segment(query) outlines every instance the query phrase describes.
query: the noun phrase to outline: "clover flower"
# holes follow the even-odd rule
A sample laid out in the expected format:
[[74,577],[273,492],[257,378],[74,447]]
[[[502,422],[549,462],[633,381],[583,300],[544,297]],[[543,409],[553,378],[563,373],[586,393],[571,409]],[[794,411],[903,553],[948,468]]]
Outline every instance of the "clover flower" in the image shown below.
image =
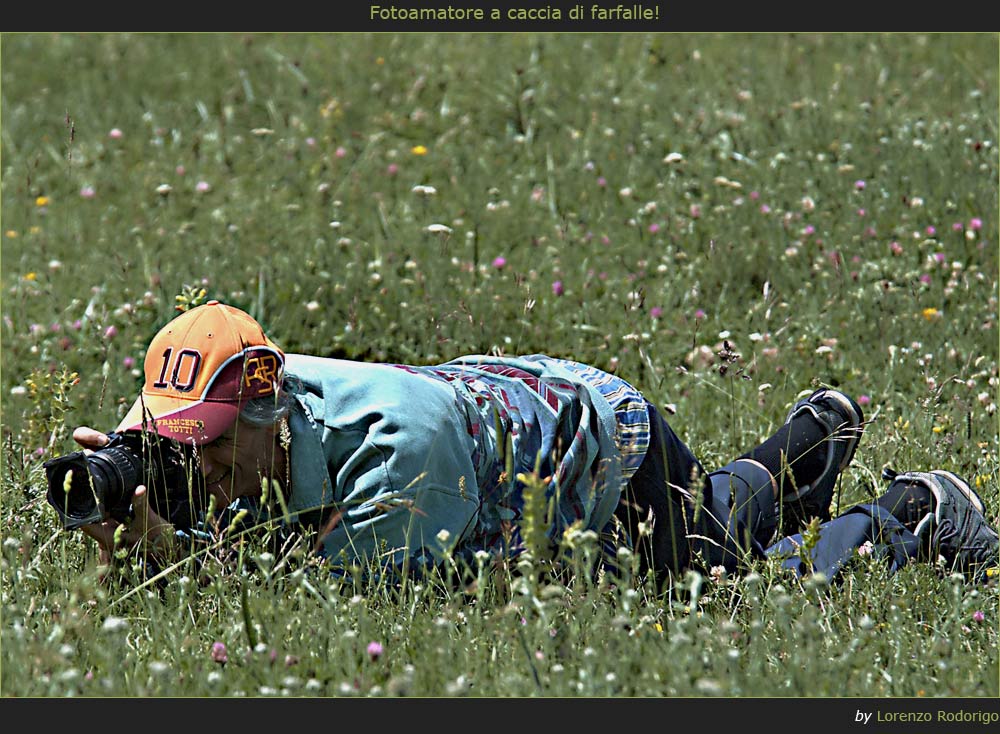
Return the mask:
[[220,641],[216,641],[212,646],[210,655],[212,660],[217,663],[224,665],[228,660],[228,656],[227,649],[224,643]]

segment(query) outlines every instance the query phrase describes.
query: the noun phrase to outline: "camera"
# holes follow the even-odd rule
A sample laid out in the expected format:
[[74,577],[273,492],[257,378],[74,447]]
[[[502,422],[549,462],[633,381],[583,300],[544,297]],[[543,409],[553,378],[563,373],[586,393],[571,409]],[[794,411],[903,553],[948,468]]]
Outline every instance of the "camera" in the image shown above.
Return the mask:
[[205,483],[194,452],[190,447],[148,432],[109,433],[110,442],[102,449],[92,452],[78,451],[43,463],[48,482],[47,501],[56,511],[65,530],[71,530],[112,517],[122,523],[132,516],[131,502],[135,489],[140,485],[146,485],[150,507],[159,515],[181,530],[189,529],[195,523],[206,498]]

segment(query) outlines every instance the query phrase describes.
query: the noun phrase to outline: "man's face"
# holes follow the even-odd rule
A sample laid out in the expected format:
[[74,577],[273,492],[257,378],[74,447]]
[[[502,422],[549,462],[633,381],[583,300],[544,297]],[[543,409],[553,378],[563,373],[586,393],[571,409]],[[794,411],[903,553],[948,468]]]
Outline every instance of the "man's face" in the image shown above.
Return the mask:
[[220,507],[227,505],[237,498],[243,496],[257,496],[261,494],[261,477],[279,476],[275,463],[276,459],[274,429],[270,427],[258,427],[238,421],[214,441],[201,448],[201,466],[208,492],[215,497]]

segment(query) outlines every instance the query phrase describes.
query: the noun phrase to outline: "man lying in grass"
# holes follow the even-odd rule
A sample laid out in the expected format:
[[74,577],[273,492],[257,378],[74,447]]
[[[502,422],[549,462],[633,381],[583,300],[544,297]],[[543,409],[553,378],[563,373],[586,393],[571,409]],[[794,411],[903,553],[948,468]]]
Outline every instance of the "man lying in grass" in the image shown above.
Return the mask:
[[[594,531],[608,548],[631,547],[660,581],[689,568],[722,566],[731,572],[774,553],[796,574],[820,571],[831,578],[861,548],[883,555],[891,572],[914,560],[939,560],[979,578],[997,560],[998,536],[985,519],[983,503],[966,481],[946,471],[887,473],[888,490],[873,503],[857,505],[834,519],[829,516],[835,480],[852,459],[864,428],[862,409],[836,389],[820,389],[795,403],[782,427],[768,440],[721,468],[707,473],[650,402],[621,378],[575,362],[539,355],[511,358],[468,356],[434,367],[364,363],[283,353],[244,311],[213,301],[180,314],[157,334],[146,353],[144,389],[116,433],[148,432],[187,446],[197,467],[187,479],[195,518],[173,524],[153,511],[145,485],[130,487],[131,511],[115,520],[102,508],[101,520],[82,526],[98,542],[105,562],[117,547],[156,551],[212,536],[204,514],[241,507],[259,513],[262,487],[274,487],[285,522],[316,531],[316,551],[337,571],[416,572],[455,558],[515,557],[539,537],[525,533],[526,514],[546,518],[542,543],[554,551],[568,533]],[[102,450],[110,436],[82,426],[73,435],[88,450]]]

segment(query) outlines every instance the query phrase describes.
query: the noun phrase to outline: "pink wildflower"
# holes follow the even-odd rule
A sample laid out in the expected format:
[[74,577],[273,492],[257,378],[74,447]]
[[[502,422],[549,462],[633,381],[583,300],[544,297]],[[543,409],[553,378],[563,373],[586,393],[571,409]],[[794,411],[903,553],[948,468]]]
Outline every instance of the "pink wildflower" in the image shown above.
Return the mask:
[[972,618],[975,622],[980,623],[985,621],[985,614],[980,610],[978,610],[973,613]]
[[335,156],[338,158],[344,158],[347,154],[347,150],[343,146],[339,146],[335,151]]
[[497,269],[503,269],[507,263],[506,259],[502,256],[497,256],[493,261],[493,267]]
[[597,178],[597,185],[600,187],[605,187],[607,186],[607,182],[605,178],[606,177],[601,176]]
[[814,226],[810,224],[805,227],[803,231],[806,236],[809,236],[815,233],[815,231],[816,231]]
[[863,394],[858,397],[858,401],[859,405],[866,405],[870,404],[871,400],[870,396],[866,394]]
[[81,198],[88,199],[93,199],[96,194],[94,187],[89,185],[84,185],[80,190],[79,194]]
[[981,219],[977,217],[970,219],[969,228],[974,231],[977,231],[981,229],[983,224]]
[[700,308],[695,311],[694,316],[695,319],[698,320],[704,319],[706,316],[706,312]]
[[564,288],[562,282],[557,280],[552,283],[552,291],[555,296],[562,296],[564,293]]
[[889,245],[891,253],[895,256],[900,256],[903,252],[903,248],[898,242],[894,241]]
[[932,225],[928,225],[930,226],[927,226],[925,231],[928,236],[934,236],[936,233],[936,228]]
[[201,180],[196,184],[195,189],[198,193],[206,193],[211,190],[211,185],[207,181]]
[[749,195],[750,199],[755,201],[760,198],[758,197],[760,196],[759,192],[755,191],[751,191]]
[[765,204],[760,205],[760,212],[764,214],[770,213],[771,209],[770,205]]
[[367,647],[367,654],[372,661],[378,660],[383,655],[384,649],[381,643],[372,640]]
[[863,180],[858,180],[856,181],[855,182],[855,188],[860,191],[860,190],[864,190],[866,186],[866,182]]
[[648,227],[648,231],[652,234],[656,234],[659,230],[660,229],[660,225],[656,223],[651,223]]
[[660,318],[663,313],[663,308],[659,306],[655,306],[651,308],[650,313],[653,318]]
[[123,138],[123,132],[118,128],[112,128],[109,132],[109,137],[116,140]]
[[229,660],[225,643],[216,641],[218,642],[213,643],[211,650],[211,659],[215,662],[223,665]]
[[113,339],[117,335],[118,331],[114,325],[110,325],[105,329],[104,336],[107,339]]
[[128,356],[123,359],[123,366],[128,369],[131,369],[135,364],[135,360],[132,356]]
[[387,167],[386,171],[389,176],[396,176],[399,170],[399,166],[395,163],[390,163]]

